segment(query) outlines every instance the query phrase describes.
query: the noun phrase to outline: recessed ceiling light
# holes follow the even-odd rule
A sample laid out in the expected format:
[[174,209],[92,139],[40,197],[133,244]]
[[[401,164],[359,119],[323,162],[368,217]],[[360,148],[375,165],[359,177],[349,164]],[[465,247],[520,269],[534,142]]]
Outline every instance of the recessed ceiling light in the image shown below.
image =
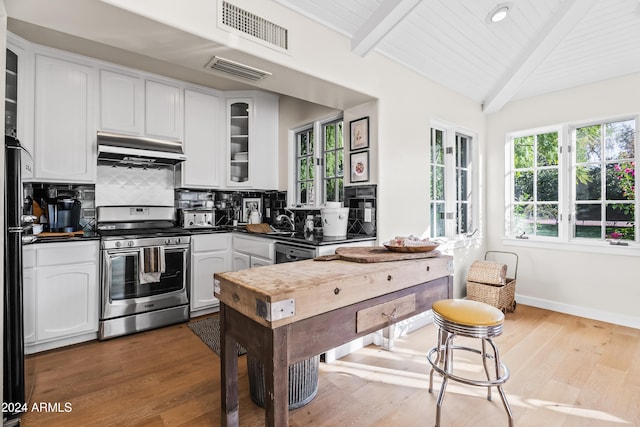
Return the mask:
[[503,20],[507,17],[512,5],[509,1],[508,3],[503,3],[499,4],[489,12],[486,18],[486,23],[496,23]]

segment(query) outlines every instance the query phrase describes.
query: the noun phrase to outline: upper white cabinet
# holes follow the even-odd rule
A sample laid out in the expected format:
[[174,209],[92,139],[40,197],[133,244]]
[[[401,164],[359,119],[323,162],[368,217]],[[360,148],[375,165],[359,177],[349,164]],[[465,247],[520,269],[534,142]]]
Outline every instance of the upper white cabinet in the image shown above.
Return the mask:
[[184,146],[187,160],[179,165],[176,174],[177,181],[176,186],[184,188],[214,188],[219,186],[222,166],[221,145],[223,122],[221,118],[222,112],[222,98],[218,92],[192,89],[185,89],[184,96]]
[[100,129],[104,131],[137,135],[141,135],[163,139],[182,140],[183,126],[183,100],[182,87],[171,82],[153,78],[146,78],[123,70],[109,69],[101,69],[100,74]]
[[[5,131],[7,135],[12,133],[9,126],[15,129],[15,133],[22,146],[32,155],[34,151],[33,140],[33,66],[33,57],[29,48],[29,43],[20,38],[8,33],[7,37],[6,84],[7,92],[5,96]],[[32,178],[33,170],[23,171],[23,178]]]
[[183,105],[182,88],[176,85],[158,81],[150,80],[145,80],[145,134],[152,137],[165,138],[177,140],[181,140],[183,131]]
[[226,184],[231,187],[262,189],[277,189],[278,154],[278,96],[269,93],[254,91],[227,93],[227,114],[226,161],[227,165]]
[[94,117],[96,69],[73,58],[52,57],[46,54],[35,53],[35,109],[34,160],[34,180],[64,182],[72,183],[95,182],[96,174],[96,130]]
[[100,127],[103,131],[129,133],[133,134],[140,135],[144,132],[144,82],[141,78],[123,73],[106,70],[100,70]]

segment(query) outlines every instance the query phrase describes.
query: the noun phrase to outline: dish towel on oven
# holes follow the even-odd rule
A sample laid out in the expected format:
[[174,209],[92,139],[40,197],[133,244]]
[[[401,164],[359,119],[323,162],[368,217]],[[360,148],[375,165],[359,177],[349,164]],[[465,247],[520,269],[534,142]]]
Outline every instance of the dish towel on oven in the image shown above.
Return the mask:
[[158,246],[156,247],[148,247],[140,249],[139,264],[140,264],[139,273],[140,284],[155,283],[160,281],[161,274],[165,272],[165,259],[164,248]]

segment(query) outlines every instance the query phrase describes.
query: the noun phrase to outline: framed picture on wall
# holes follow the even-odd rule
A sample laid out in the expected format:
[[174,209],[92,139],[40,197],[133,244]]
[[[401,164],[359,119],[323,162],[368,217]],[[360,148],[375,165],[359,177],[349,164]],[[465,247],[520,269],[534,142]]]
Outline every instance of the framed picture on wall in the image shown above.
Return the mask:
[[353,153],[350,156],[350,172],[351,170],[350,178],[351,182],[364,182],[369,181],[369,154],[368,150],[363,152]]
[[262,216],[262,198],[242,198],[242,214],[243,222],[246,223],[248,222],[251,211],[256,210]]
[[369,148],[369,118],[368,116],[350,122],[350,150],[353,151]]

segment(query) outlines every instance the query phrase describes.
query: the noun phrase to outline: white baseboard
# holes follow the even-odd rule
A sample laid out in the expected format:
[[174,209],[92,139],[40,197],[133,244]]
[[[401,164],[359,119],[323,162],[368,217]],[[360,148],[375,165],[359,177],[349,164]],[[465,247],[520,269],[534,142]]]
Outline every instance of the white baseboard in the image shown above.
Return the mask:
[[616,313],[603,311],[553,301],[516,294],[516,302],[522,304],[545,309],[586,318],[606,322],[637,329],[640,329],[640,317],[628,316]]

